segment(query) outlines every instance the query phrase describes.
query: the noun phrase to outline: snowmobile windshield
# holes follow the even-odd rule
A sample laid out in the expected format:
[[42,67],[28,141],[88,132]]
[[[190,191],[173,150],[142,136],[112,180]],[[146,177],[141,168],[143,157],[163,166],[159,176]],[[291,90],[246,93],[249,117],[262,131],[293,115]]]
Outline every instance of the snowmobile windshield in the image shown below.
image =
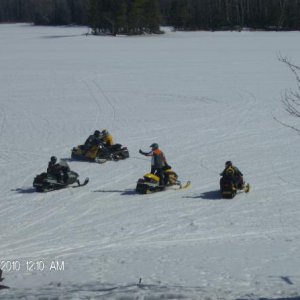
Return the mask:
[[63,167],[69,167],[68,163],[66,161],[62,160],[60,160],[58,164]]

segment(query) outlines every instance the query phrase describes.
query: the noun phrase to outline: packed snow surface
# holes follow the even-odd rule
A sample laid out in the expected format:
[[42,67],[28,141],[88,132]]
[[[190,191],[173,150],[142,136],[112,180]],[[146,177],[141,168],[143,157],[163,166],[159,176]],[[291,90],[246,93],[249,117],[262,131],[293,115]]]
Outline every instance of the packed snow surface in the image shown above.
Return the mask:
[[[11,290],[1,290],[0,298],[55,299],[219,299],[295,298],[300,295],[300,158],[299,154],[300,138],[296,132],[280,124],[276,119],[294,126],[300,124],[300,119],[293,118],[285,111],[280,100],[286,89],[297,90],[296,82],[288,67],[277,59],[280,55],[288,57],[295,64],[300,64],[300,32],[167,32],[163,35],[132,37],[119,36],[115,37],[86,35],[87,29],[82,27],[36,27],[26,24],[0,25],[0,230],[0,256],[5,285]],[[192,180],[190,189],[177,191],[171,190],[150,195],[138,195],[134,192],[137,180],[150,170],[150,159],[139,154],[138,149],[148,150],[153,141],[158,143],[182,182]],[[70,161],[71,148],[82,143],[96,129],[105,129],[111,132],[117,142],[129,147],[130,159],[102,164]],[[46,170],[51,155],[66,159],[72,169],[80,174],[80,179],[91,178],[88,185],[78,189],[69,188],[48,193],[36,193],[32,186],[34,176]],[[245,180],[253,187],[249,194],[240,193],[232,200],[221,199],[219,193],[219,174],[229,159],[244,173]]]

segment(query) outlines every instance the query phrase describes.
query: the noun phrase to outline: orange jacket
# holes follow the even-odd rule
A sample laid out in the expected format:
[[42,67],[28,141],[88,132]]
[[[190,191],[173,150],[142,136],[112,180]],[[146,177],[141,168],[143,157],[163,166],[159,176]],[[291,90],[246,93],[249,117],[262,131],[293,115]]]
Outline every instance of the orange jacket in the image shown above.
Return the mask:
[[152,156],[152,160],[151,163],[153,167],[157,168],[161,168],[165,166],[167,164],[166,159],[164,153],[159,149],[157,149],[153,151],[149,154]]

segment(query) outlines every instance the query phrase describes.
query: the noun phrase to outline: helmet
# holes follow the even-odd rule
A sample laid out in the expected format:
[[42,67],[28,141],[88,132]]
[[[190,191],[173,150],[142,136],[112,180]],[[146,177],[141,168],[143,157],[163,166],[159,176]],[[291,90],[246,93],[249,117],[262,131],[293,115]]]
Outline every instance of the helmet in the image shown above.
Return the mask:
[[104,137],[108,136],[109,133],[108,133],[107,129],[103,129],[105,130],[102,130],[102,136]]
[[99,130],[95,130],[94,135],[94,136],[99,137],[100,135],[100,131]]
[[51,156],[50,161],[55,164],[57,162],[57,158],[55,156]]
[[225,166],[227,167],[232,166],[232,162],[230,161],[226,161]]
[[151,148],[155,150],[159,148],[158,144],[156,143],[154,143],[150,145]]

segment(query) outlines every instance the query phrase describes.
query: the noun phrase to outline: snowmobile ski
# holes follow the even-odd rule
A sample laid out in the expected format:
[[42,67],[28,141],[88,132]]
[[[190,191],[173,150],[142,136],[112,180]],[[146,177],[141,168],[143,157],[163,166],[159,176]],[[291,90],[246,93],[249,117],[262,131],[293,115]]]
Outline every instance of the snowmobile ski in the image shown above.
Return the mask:
[[179,182],[179,183],[168,187],[168,186],[166,187],[167,189],[178,190],[186,189],[190,187],[191,185],[191,181],[188,181],[184,184],[183,184]]
[[181,189],[186,189],[190,187],[191,185],[191,181],[187,181],[183,186],[181,183],[180,188]]
[[245,184],[245,186],[241,189],[237,190],[237,192],[238,194],[243,193],[249,193],[251,189],[251,187],[249,183]]
[[102,158],[95,158],[95,162],[101,164],[102,164],[108,161],[108,159]]
[[77,182],[78,185],[77,186],[73,186],[71,187],[76,188],[84,186],[88,184],[89,180],[88,176],[87,179],[86,177],[83,183],[80,183],[79,179]]
[[250,191],[251,188],[249,183],[247,183],[244,187],[244,189],[243,189],[245,193],[251,192]]

